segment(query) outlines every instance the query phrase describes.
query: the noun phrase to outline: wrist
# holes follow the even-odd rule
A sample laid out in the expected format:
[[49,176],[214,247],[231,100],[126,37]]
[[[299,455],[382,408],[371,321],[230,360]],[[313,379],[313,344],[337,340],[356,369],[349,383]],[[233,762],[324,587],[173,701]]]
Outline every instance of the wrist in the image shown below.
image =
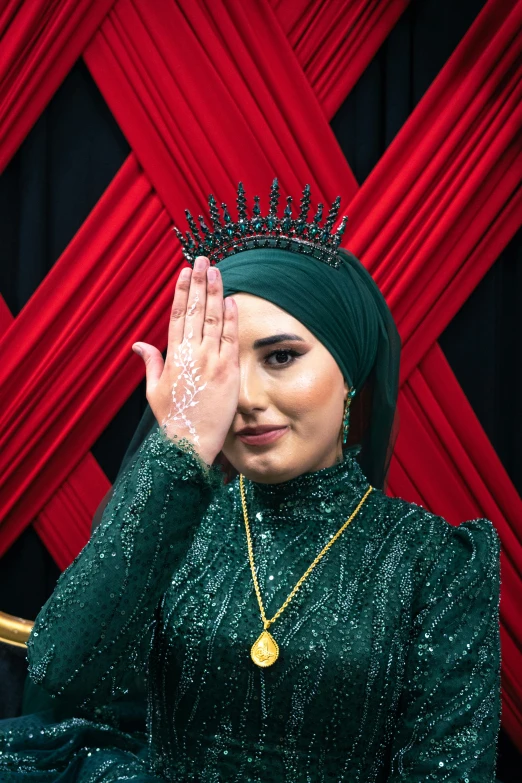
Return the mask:
[[218,452],[206,448],[202,448],[196,445],[195,448],[201,461],[205,464],[205,467],[212,467],[215,460]]
[[200,439],[195,443],[192,437],[175,432],[170,431],[164,427],[160,426],[159,429],[164,439],[170,442],[175,443],[177,447],[190,452],[195,456],[207,467],[211,467],[215,460],[219,451],[212,445]]

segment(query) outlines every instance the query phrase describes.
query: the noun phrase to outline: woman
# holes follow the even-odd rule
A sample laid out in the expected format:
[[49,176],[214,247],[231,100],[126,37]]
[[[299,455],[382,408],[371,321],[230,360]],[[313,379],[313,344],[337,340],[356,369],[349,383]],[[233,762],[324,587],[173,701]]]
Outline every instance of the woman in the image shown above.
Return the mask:
[[[59,700],[74,704],[77,717],[59,722],[25,718],[3,726],[2,780],[149,781],[388,781],[493,781],[500,710],[499,665],[499,540],[490,521],[478,518],[455,527],[419,506],[383,493],[394,438],[400,343],[389,309],[370,275],[353,255],[337,247],[342,229],[332,236],[336,201],[320,234],[317,217],[307,224],[309,194],[305,187],[299,219],[275,217],[277,181],[273,182],[269,217],[247,219],[241,185],[238,194],[239,222],[219,222],[211,196],[212,236],[203,222],[183,244],[191,266],[178,276],[165,358],[152,345],[134,344],[146,363],[148,410],[131,444],[98,527],[37,618],[28,649],[31,677]],[[110,720],[110,710],[139,676],[145,677],[148,696],[147,744]]]

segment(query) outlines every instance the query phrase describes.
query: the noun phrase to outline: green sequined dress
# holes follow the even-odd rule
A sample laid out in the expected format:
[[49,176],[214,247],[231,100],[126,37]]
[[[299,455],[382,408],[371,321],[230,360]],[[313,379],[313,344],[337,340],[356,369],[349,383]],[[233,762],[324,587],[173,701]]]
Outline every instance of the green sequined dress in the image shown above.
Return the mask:
[[[490,521],[478,518],[455,527],[418,506],[373,490],[358,515],[321,560],[270,630],[280,647],[280,657],[271,667],[259,668],[250,658],[250,647],[263,629],[250,570],[238,479],[224,486],[220,468],[207,469],[191,450],[168,439],[156,427],[115,485],[115,492],[92,539],[60,579],[54,593],[39,614],[28,647],[31,677],[47,691],[76,705],[74,716],[51,722],[45,713],[0,722],[0,781],[95,782],[219,781],[388,783],[430,781],[489,783],[494,780],[500,711],[499,539]],[[244,481],[256,565],[267,616],[272,617],[323,546],[349,516],[369,486],[356,460],[357,446],[339,464],[273,486]],[[147,682],[147,732],[127,732],[110,720],[110,711],[137,677]]]

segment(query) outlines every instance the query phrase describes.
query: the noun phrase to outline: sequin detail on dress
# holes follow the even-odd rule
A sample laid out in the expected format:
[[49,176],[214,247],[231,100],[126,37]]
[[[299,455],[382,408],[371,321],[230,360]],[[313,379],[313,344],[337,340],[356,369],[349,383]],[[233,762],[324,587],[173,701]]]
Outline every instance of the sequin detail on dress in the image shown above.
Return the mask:
[[[348,529],[318,564],[270,632],[281,647],[277,666],[259,667],[250,659],[251,640],[259,636],[259,615],[246,549],[238,479],[223,487],[221,474],[155,431],[146,441],[120,482],[91,541],[60,580],[57,590],[37,619],[28,654],[32,673],[46,660],[43,686],[80,701],[98,717],[43,724],[33,717],[0,723],[0,781],[50,783],[59,778],[86,783],[125,781],[185,783],[305,783],[331,780],[348,783],[490,783],[494,778],[500,712],[499,539],[487,519],[470,520],[456,528],[418,506],[374,491]],[[280,605],[312,559],[338,528],[369,486],[351,449],[342,463],[273,486],[247,482],[246,489],[258,577],[268,615]],[[131,675],[148,679],[148,740],[123,732],[109,711],[122,690],[134,688]]]

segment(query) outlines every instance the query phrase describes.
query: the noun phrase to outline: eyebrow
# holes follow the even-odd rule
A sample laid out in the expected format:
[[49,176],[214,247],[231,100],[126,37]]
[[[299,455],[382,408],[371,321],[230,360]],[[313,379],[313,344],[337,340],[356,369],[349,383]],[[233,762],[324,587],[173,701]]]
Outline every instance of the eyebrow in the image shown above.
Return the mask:
[[253,348],[255,349],[285,341],[300,341],[305,342],[304,338],[294,334],[284,333],[271,336],[257,340],[253,344]]

